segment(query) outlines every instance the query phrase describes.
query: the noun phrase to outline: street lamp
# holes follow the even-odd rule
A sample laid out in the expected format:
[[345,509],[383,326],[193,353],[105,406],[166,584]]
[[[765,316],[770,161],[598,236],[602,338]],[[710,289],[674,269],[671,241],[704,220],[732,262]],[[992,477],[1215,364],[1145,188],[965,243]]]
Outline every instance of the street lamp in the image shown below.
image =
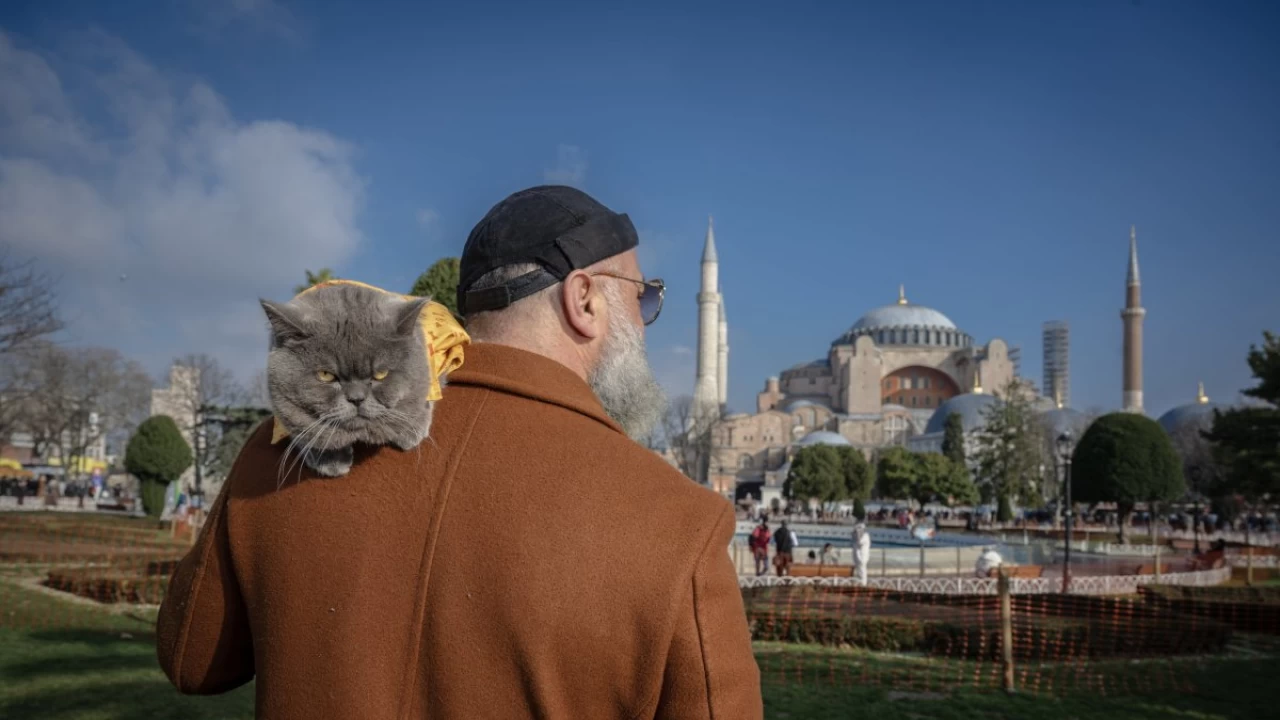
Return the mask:
[[1073,509],[1071,489],[1071,469],[1072,455],[1075,440],[1071,431],[1067,430],[1060,434],[1056,441],[1058,457],[1063,468],[1065,515],[1065,547],[1062,589],[1063,594],[1068,592],[1070,577],[1070,568],[1071,548],[1073,537]]

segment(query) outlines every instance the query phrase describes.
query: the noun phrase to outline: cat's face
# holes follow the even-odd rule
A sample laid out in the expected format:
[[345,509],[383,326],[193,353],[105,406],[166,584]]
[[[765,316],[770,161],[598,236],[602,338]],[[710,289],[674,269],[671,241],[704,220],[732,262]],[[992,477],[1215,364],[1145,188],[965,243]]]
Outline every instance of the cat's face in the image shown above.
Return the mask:
[[430,384],[430,372],[418,318],[426,299],[406,301],[370,289],[336,284],[314,290],[284,305],[262,301],[272,329],[272,347],[268,361],[268,383],[274,410],[291,434],[318,449],[346,446],[356,442],[384,444],[430,422],[430,404],[425,400]]

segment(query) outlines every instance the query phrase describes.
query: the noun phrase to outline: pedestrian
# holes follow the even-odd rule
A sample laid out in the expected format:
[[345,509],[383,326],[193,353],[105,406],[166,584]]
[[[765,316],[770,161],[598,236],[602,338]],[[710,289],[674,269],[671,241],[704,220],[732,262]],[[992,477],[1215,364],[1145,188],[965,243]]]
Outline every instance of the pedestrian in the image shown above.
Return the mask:
[[767,573],[768,565],[768,546],[771,535],[767,521],[762,520],[758,526],[753,529],[749,542],[755,565],[756,575],[761,576]]
[[852,538],[854,569],[860,585],[865,586],[867,582],[867,567],[870,560],[871,538],[864,523],[859,522],[854,527]]
[[838,555],[832,543],[829,542],[824,544],[821,551],[821,564],[826,565],[834,565],[838,564]]
[[[289,443],[272,444],[270,421],[248,439],[209,512],[203,533],[174,573],[156,625],[160,665],[181,692],[198,695],[229,691],[257,677],[256,717],[277,719],[358,718],[364,720],[482,718],[762,718],[760,683],[735,569],[727,551],[736,529],[731,503],[683,476],[633,439],[645,437],[663,412],[662,394],[645,358],[644,329],[661,311],[664,285],[643,275],[635,253],[639,238],[630,220],[574,188],[544,186],[515,193],[494,206],[472,231],[461,254],[457,303],[471,340],[435,407],[430,438],[415,450],[359,445],[349,474],[325,479],[305,468],[281,484],[278,473]],[[451,338],[464,331],[440,318]],[[661,541],[661,562],[650,551]]]
[[777,576],[784,576],[789,575],[789,569],[793,560],[792,555],[795,545],[795,537],[787,524],[787,520],[783,520],[774,538],[775,546],[775,554],[774,563]]

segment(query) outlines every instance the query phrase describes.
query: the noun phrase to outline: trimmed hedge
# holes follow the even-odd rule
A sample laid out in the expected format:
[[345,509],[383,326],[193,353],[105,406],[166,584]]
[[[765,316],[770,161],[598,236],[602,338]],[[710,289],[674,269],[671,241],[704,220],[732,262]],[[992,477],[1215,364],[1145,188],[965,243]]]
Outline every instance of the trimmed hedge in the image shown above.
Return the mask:
[[1185,600],[1206,603],[1215,603],[1280,605],[1280,587],[1229,587],[1213,586],[1203,587],[1183,586],[1149,585],[1139,589],[1145,600],[1151,602],[1159,600]]
[[[1231,639],[1232,629],[1227,624],[1204,620],[1188,624],[1174,619],[1117,626],[1095,621],[1054,618],[1037,618],[1029,623],[1020,618],[1014,629],[1014,658],[1026,661],[1048,661],[1075,658],[1146,657],[1191,654],[1208,654],[1222,652]],[[950,623],[931,623],[926,627],[923,649],[930,654],[943,657],[977,659],[997,661],[1001,655],[1000,631],[997,625],[961,625]]]
[[163,600],[168,584],[168,577],[144,577],[103,568],[86,568],[81,569],[49,571],[43,584],[48,587],[104,603],[158,604]]
[[866,616],[838,616],[811,614],[791,617],[753,617],[748,620],[752,639],[759,641],[776,641],[796,643],[814,643],[829,646],[847,645],[874,651],[902,651],[918,649],[924,639],[925,623],[907,618]]

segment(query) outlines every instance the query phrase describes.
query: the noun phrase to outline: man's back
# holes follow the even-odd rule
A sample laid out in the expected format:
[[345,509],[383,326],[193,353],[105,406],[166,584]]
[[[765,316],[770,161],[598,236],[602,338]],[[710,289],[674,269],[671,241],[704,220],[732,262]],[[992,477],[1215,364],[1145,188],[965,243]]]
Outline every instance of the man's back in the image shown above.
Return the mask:
[[200,542],[176,574],[159,625],[161,663],[181,690],[214,693],[243,683],[257,673],[259,718],[707,717],[748,718],[760,716],[759,684],[734,571],[725,551],[735,524],[729,504],[675,474],[663,461],[621,436],[582,381],[556,362],[511,348],[476,344],[438,406],[431,438],[416,452],[370,449],[344,479],[317,479],[294,468],[278,490],[281,451],[261,429],[244,450]]

